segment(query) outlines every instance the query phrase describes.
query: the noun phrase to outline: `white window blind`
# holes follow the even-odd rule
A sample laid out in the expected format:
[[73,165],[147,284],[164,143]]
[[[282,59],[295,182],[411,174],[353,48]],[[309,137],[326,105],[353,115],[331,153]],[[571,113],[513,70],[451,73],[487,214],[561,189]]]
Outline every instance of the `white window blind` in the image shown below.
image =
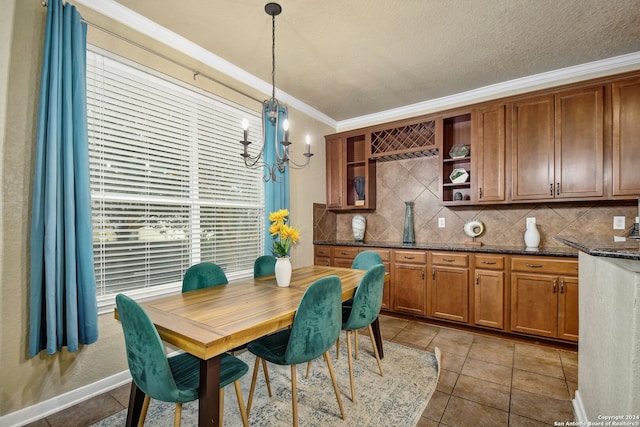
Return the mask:
[[186,268],[200,261],[211,261],[221,266],[230,279],[253,274],[253,261],[264,252],[264,196],[261,170],[245,169],[241,156],[242,119],[248,118],[251,134],[261,135],[260,114],[143,67],[91,47],[87,54],[87,96],[94,245],[94,259],[99,300],[112,300],[118,292],[145,294],[178,288]]

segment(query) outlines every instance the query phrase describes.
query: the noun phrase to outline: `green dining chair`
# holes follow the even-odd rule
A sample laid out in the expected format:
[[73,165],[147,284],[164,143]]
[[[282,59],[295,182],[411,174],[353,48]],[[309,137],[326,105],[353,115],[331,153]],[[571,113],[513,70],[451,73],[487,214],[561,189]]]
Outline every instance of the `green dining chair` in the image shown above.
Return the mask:
[[262,277],[275,274],[275,270],[276,258],[271,255],[264,255],[257,258],[254,263],[254,278]]
[[351,394],[352,401],[356,402],[355,393],[355,384],[353,368],[353,361],[351,345],[351,333],[361,328],[367,327],[368,329],[374,353],[381,376],[383,376],[383,371],[374,336],[371,324],[376,320],[381,309],[384,283],[385,269],[384,265],[378,264],[368,269],[365,275],[358,286],[354,296],[352,305],[342,305],[342,325],[341,329],[346,332],[347,348],[349,367]]
[[182,288],[182,293],[194,290],[220,285],[225,285],[229,283],[225,274],[221,267],[214,263],[208,262],[200,262],[202,263],[195,264],[188,268],[183,277]]
[[280,365],[289,365],[291,369],[293,426],[298,426],[296,364],[304,363],[323,355],[328,367],[342,419],[345,418],[343,406],[332,363],[328,351],[339,335],[342,322],[341,303],[342,286],[338,276],[328,276],[317,280],[306,290],[300,302],[291,327],[256,340],[248,344],[247,348],[256,358],[247,406],[247,413],[250,412],[260,360],[264,359],[272,363]]
[[[185,353],[167,358],[161,339],[153,323],[140,305],[130,298],[120,293],[116,297],[116,306],[123,330],[129,369],[134,383],[145,395],[144,401],[138,426],[143,426],[151,398],[166,402],[176,403],[174,426],[180,426],[182,404],[198,399],[198,390],[200,378],[200,360],[192,355]],[[248,420],[243,401],[239,379],[248,371],[248,367],[243,361],[229,354],[222,354],[220,364],[220,426],[223,421],[224,395],[224,387],[233,382],[235,387],[241,416],[244,427],[248,426]]]

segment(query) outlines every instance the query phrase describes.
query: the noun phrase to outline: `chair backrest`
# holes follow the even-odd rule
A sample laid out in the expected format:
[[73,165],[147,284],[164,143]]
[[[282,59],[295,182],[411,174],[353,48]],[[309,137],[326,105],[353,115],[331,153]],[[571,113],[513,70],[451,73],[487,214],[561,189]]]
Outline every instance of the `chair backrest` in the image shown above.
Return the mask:
[[382,264],[382,258],[377,252],[368,250],[358,253],[353,262],[351,268],[367,270],[371,267],[378,264]]
[[254,263],[254,278],[256,278],[275,274],[275,268],[276,258],[271,255],[264,255],[257,258]]
[[186,292],[220,285],[225,285],[229,283],[224,271],[216,264],[209,262],[202,262],[189,267],[185,273],[182,284],[182,293]]
[[129,369],[134,382],[144,393],[155,399],[168,402],[188,402],[197,399],[197,390],[190,391],[178,388],[174,380],[166,354],[160,337],[154,325],[146,313],[138,303],[123,294],[117,294],[116,299],[116,304],[124,335]]
[[341,316],[342,286],[339,276],[328,276],[317,280],[305,291],[295,315],[290,334],[284,358],[287,364],[295,364],[304,363],[314,359],[326,352],[335,343],[339,336],[342,322]]
[[384,285],[385,267],[381,263],[370,268],[362,279],[356,290],[348,319],[345,320],[342,326],[343,330],[355,330],[366,326],[372,323],[377,317],[381,309]]

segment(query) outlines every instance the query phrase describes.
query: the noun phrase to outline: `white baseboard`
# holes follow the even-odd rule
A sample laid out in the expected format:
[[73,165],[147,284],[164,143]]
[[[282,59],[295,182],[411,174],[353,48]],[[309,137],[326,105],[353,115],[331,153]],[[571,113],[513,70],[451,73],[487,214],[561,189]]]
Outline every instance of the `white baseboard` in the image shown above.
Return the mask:
[[578,425],[587,425],[588,421],[586,413],[581,398],[581,396],[578,390],[576,390],[574,399],[572,401],[575,419],[578,423]]
[[0,427],[15,427],[24,425],[41,419],[93,397],[109,391],[131,381],[131,376],[129,370],[127,370],[55,397],[50,399],[0,417]]

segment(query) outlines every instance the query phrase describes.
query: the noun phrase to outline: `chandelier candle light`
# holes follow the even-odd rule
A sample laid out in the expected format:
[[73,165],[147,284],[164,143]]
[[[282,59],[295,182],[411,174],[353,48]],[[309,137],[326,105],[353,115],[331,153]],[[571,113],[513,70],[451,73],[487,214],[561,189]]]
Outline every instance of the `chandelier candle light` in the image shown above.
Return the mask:
[[[310,137],[308,134],[305,139],[306,145],[306,151],[302,154],[307,158],[304,163],[298,164],[290,158],[289,122],[286,118],[282,123],[282,128],[284,132],[283,140],[278,143],[278,127],[280,107],[280,102],[275,96],[275,17],[281,13],[282,9],[280,5],[276,3],[269,3],[265,5],[265,12],[272,17],[272,94],[271,98],[263,102],[263,108],[267,115],[263,114],[262,130],[263,136],[263,143],[260,150],[256,156],[251,156],[248,151],[248,147],[252,143],[249,139],[249,121],[244,118],[242,122],[243,132],[243,138],[240,142],[244,147],[243,153],[241,153],[246,167],[251,168],[265,167],[266,171],[263,178],[265,182],[271,181],[275,182],[279,181],[276,171],[283,175],[287,167],[297,169],[301,169],[308,165],[313,154],[310,148]],[[265,134],[266,122],[267,118],[272,125],[276,125],[273,140],[276,157],[276,162],[273,164],[269,164],[264,161],[263,157],[266,141]]]

